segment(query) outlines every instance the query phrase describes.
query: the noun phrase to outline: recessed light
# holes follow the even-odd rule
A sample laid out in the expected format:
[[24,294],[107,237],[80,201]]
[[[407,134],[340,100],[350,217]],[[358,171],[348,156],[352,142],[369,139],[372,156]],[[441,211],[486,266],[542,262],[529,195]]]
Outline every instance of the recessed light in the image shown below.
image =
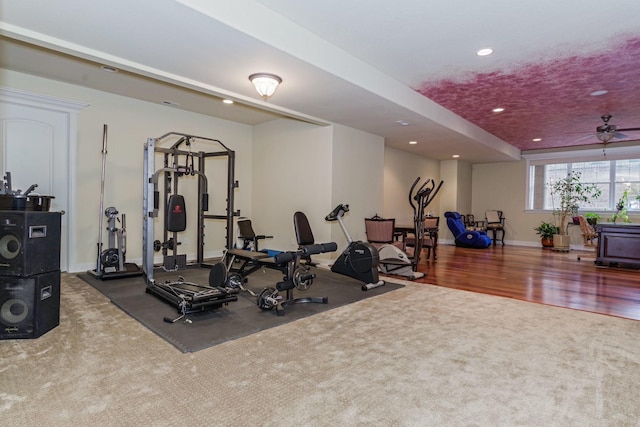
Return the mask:
[[496,107],[498,108],[494,108],[491,110],[495,113],[499,113],[504,111],[506,109],[502,107]]
[[416,145],[417,143],[417,141],[410,141],[409,144],[412,145]]
[[452,158],[458,158],[461,156],[457,154],[454,155],[452,155]]
[[493,49],[489,48],[484,48],[479,50],[475,53],[479,56],[487,56],[493,53]]
[[228,99],[224,99],[222,102],[226,104],[232,104],[235,102],[232,100]]
[[601,89],[603,90],[597,90],[590,93],[591,96],[600,96],[604,95],[608,93],[608,90]]
[[531,140],[534,142],[538,142],[542,141],[542,138],[535,138]]
[[406,121],[402,120],[399,120],[395,122],[403,126],[407,126],[410,124]]
[[119,71],[117,68],[111,66],[103,65],[100,67],[103,71],[115,73]]

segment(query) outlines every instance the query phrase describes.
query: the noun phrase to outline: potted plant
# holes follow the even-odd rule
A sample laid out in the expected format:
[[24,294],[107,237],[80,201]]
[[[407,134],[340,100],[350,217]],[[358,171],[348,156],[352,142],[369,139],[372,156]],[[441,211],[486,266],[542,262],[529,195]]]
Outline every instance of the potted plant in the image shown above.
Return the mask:
[[601,217],[599,214],[591,212],[585,214],[585,218],[587,221],[591,226],[595,226]]
[[559,227],[554,224],[548,222],[542,221],[540,225],[534,229],[537,234],[541,236],[541,242],[543,247],[553,247],[553,237],[555,234],[559,234]]
[[550,184],[552,199],[554,206],[553,212],[558,222],[559,233],[554,235],[554,248],[561,250],[568,250],[570,243],[567,226],[569,221],[576,215],[580,204],[588,202],[593,198],[598,198],[601,194],[601,190],[594,184],[585,184],[581,182],[581,172],[573,171],[564,178],[551,183]]
[[623,193],[623,194],[616,205],[616,213],[611,216],[609,221],[615,223],[620,218],[623,222],[627,223],[631,222],[628,216],[627,210],[629,206],[628,186]]

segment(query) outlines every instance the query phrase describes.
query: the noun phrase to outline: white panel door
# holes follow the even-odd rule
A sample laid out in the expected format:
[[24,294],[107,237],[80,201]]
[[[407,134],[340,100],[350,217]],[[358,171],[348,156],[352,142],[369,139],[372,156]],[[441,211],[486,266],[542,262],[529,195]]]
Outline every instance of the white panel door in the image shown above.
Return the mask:
[[[27,190],[32,184],[37,184],[37,188],[32,192],[44,196],[53,196],[50,211],[69,213],[69,208],[70,152],[70,123],[76,123],[70,120],[70,112],[66,111],[44,108],[40,105],[30,105],[21,98],[14,102],[4,97],[0,102],[0,172],[4,179],[6,172],[11,172],[12,190]],[[69,264],[69,215],[65,213],[62,217],[61,255],[61,269],[67,272]],[[18,99],[25,95],[20,93]]]
[[[2,174],[11,173],[13,190],[19,189],[24,192],[30,185],[36,184],[37,188],[32,192],[40,195],[56,197],[52,201],[52,210],[66,210],[64,189],[55,188],[54,172],[56,166],[62,168],[67,166],[66,156],[57,156],[62,158],[54,158],[55,147],[64,148],[66,137],[60,127],[65,127],[64,117],[60,118],[58,113],[43,111],[29,112],[26,107],[12,107],[2,107],[2,138],[3,144],[1,168]],[[38,120],[28,119],[17,119],[15,115],[31,113],[38,116]]]

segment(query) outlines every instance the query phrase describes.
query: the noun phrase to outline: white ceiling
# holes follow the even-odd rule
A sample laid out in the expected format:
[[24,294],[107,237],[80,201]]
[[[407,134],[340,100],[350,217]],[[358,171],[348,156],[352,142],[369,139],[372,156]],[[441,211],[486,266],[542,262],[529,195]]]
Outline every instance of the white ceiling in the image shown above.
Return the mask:
[[[2,67],[156,102],[168,100],[181,104],[177,107],[254,125],[283,115],[320,124],[335,122],[382,136],[388,145],[443,161],[455,154],[472,163],[519,159],[520,150],[597,143],[594,132],[602,114],[609,113],[620,127],[639,127],[640,119],[640,1],[614,0],[604,3],[595,0],[477,1],[439,1],[325,0],[321,2],[286,0],[112,0],[108,1],[64,0],[0,0],[0,63]],[[264,103],[247,79],[254,72],[273,72],[284,79],[272,99]],[[610,93],[597,99],[589,96],[590,88],[609,89]],[[488,46],[496,51],[490,57],[477,57],[475,51]],[[100,71],[99,63],[119,67],[118,74]],[[499,116],[489,111],[499,103],[508,109]],[[219,102],[223,96],[237,101],[231,108]],[[540,146],[532,145],[530,138],[542,136]],[[409,147],[409,139],[419,143]]]

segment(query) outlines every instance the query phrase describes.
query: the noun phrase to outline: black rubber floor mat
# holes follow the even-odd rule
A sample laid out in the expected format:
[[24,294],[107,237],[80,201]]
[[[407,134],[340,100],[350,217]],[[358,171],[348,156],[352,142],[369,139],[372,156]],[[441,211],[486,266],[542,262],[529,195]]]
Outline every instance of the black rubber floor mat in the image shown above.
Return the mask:
[[[147,292],[144,277],[137,277],[103,281],[84,273],[77,275],[82,279],[108,297],[113,303],[139,322],[183,352],[193,352],[305,317],[322,312],[403,287],[403,285],[388,282],[383,286],[366,291],[360,290],[363,283],[352,278],[317,268],[313,268],[316,277],[310,287],[305,291],[292,290],[294,298],[305,297],[328,297],[328,304],[318,304],[314,303],[286,305],[283,316],[277,316],[275,310],[261,310],[257,304],[257,298],[244,291],[240,292],[237,300],[217,309],[191,314],[186,317],[192,322],[180,320],[174,323],[166,323],[164,317],[175,318],[179,316],[178,308]],[[195,268],[191,267],[175,273],[154,272],[154,277],[157,283],[177,279],[180,275],[187,281],[207,285],[209,269],[203,268]],[[282,273],[276,270],[266,269],[251,274],[245,287],[259,294],[264,287],[275,287],[275,283],[282,280]],[[280,292],[284,298],[286,292]]]

